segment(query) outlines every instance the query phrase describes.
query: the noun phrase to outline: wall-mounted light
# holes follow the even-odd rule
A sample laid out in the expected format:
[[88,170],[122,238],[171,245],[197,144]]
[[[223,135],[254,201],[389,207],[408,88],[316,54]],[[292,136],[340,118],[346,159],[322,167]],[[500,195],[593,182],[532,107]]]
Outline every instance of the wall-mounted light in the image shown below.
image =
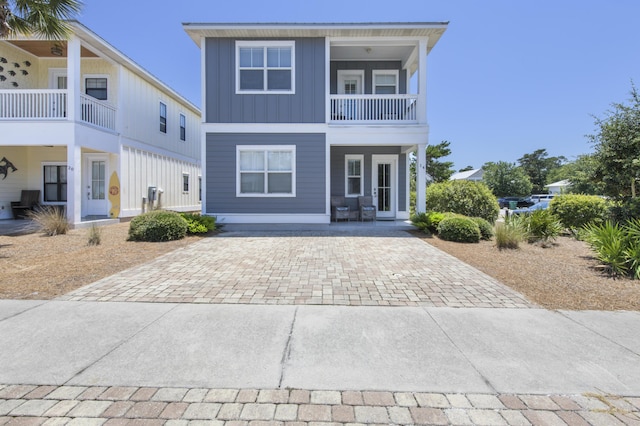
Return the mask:
[[368,54],[371,53],[372,49],[371,47],[366,47],[365,50]]

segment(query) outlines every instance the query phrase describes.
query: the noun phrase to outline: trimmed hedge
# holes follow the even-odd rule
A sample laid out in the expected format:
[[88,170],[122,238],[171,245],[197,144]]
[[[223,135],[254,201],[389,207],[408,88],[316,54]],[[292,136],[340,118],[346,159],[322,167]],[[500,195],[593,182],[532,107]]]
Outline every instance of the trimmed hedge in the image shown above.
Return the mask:
[[449,181],[431,184],[427,189],[426,194],[426,201],[428,210],[443,212],[452,212],[471,217],[481,217],[491,224],[495,223],[499,215],[499,206],[496,198],[488,187],[482,183],[462,180],[460,181]]
[[177,213],[169,211],[157,210],[142,214],[132,219],[129,229],[129,235],[128,240],[133,241],[141,241],[158,242],[176,240],[184,238],[187,232],[187,222]]
[[472,217],[471,219],[478,225],[481,235],[481,240],[491,240],[494,234],[494,230],[492,225],[484,219],[479,217]]
[[438,235],[441,239],[449,241],[471,243],[478,243],[481,238],[481,232],[479,226],[472,218],[457,216],[447,216],[438,224]]
[[593,223],[599,224],[603,222],[607,219],[609,211],[606,201],[600,197],[591,195],[573,194],[567,194],[554,197],[549,204],[549,212],[557,218],[563,226],[574,232],[588,224]]

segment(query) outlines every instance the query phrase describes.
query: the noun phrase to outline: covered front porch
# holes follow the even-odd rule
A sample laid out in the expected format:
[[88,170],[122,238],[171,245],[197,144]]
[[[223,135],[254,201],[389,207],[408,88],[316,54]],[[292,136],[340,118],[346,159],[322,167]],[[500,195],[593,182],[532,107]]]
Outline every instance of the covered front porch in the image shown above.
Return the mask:
[[[21,200],[22,190],[38,191],[38,205],[54,207],[65,211],[70,224],[74,227],[79,227],[88,222],[116,219],[119,215],[119,198],[120,186],[117,181],[119,164],[118,155],[88,147],[57,145],[41,146],[0,146],[2,156],[10,160],[16,170],[9,173],[6,179],[0,180],[0,219],[6,220],[15,219],[10,202]],[[16,222],[29,222],[22,220]]]

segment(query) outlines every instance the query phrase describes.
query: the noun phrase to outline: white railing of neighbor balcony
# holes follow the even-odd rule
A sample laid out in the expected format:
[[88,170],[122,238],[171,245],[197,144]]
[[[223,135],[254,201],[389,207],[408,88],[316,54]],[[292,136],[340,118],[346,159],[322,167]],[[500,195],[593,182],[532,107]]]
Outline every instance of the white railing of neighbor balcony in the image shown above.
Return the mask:
[[66,118],[67,102],[67,90],[0,90],[0,119],[32,119],[37,120],[58,119],[62,119]]
[[418,99],[417,95],[402,94],[400,95],[330,95],[331,113],[330,121],[342,123],[369,123],[373,122],[382,123],[417,123],[417,117],[416,104]]
[[116,108],[90,96],[84,95],[80,95],[81,103],[82,121],[101,127],[106,128],[111,130],[115,130]]
[[[0,90],[0,120],[63,120],[67,119],[68,102],[66,90],[41,89],[43,90]],[[89,96],[80,94],[81,108],[81,121],[106,129],[115,130],[116,108],[106,103]]]

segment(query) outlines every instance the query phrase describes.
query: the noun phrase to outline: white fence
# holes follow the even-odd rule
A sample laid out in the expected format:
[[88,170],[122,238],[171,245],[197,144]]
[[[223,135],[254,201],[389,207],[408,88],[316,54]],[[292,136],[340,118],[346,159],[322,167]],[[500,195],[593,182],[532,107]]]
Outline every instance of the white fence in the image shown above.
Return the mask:
[[417,122],[417,113],[416,109],[417,95],[330,95],[331,111],[331,122],[392,122],[413,123]]
[[[0,120],[63,120],[67,118],[67,110],[68,106],[66,90],[42,89],[44,90],[0,90]],[[80,95],[81,109],[81,121],[106,129],[115,130],[116,108],[86,95]]]

